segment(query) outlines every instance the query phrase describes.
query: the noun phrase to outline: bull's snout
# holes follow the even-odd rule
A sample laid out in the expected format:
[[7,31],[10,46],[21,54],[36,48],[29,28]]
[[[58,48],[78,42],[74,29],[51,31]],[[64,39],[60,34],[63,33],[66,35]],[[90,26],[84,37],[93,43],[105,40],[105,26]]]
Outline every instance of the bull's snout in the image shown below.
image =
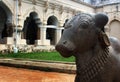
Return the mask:
[[55,49],[64,57],[70,57],[72,55],[73,49],[71,48],[71,44],[68,43],[71,43],[65,40],[61,42],[61,40],[55,47]]
[[61,52],[63,48],[64,49],[68,49],[66,47],[67,41],[66,40],[61,42],[59,40],[59,42],[55,47],[55,49],[59,52]]

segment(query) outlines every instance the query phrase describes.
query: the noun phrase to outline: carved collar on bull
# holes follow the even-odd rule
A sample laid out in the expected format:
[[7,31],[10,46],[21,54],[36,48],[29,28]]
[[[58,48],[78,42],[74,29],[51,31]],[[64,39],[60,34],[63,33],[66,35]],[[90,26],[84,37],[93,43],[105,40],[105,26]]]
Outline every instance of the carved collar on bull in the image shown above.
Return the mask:
[[[95,57],[92,58],[90,62],[88,62],[83,65],[77,70],[77,74],[80,75],[80,82],[88,82],[93,79],[93,78],[99,74],[99,72],[103,71],[104,70],[104,66],[107,65],[105,64],[109,62],[110,64],[110,57],[111,57],[109,52],[109,48],[107,48],[111,45],[110,44],[108,37],[104,31],[104,26],[98,26],[103,28],[102,29],[102,30],[97,29],[99,30],[98,33],[99,31],[98,36],[99,36],[98,39],[101,46],[102,47],[100,51],[99,49]],[[104,21],[106,22],[109,20]]]
[[112,56],[109,55],[109,51],[107,47],[103,49],[104,50],[99,51],[97,57],[93,57],[90,62],[87,63],[82,66],[81,67],[81,68],[77,70],[78,75],[80,75],[81,79],[80,77],[80,82],[88,82],[94,78],[98,73],[99,75],[99,71],[100,73],[103,69],[104,71],[104,65],[105,67],[106,63],[110,62],[110,57]]

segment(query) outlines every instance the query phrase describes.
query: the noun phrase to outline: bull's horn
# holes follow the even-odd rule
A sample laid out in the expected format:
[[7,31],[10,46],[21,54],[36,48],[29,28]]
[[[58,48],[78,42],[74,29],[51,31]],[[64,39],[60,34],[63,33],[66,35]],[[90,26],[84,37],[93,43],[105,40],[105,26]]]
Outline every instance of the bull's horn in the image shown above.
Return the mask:
[[95,22],[96,26],[100,28],[100,29],[104,31],[104,27],[107,23],[109,19],[107,15],[103,13],[99,13],[95,15]]

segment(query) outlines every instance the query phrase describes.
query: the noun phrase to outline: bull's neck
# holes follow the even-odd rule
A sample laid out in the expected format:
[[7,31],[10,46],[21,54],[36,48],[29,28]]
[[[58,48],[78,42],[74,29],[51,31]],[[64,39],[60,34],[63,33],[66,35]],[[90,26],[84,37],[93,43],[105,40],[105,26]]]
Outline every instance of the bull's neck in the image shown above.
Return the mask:
[[80,53],[76,53],[75,57],[76,59],[76,65],[81,67],[82,66],[86,63],[89,62],[90,62],[90,61],[93,57],[97,57],[99,52],[102,51],[102,47],[100,46],[98,45],[100,44],[97,45],[94,47],[84,52]]
[[107,62],[109,61],[110,57],[109,52],[107,46],[106,48],[102,48],[100,45],[96,45],[95,47],[83,53],[77,53],[76,56],[76,61],[77,69],[77,73],[80,77],[81,78],[81,82],[87,82],[92,79],[102,70],[103,70],[104,67]]

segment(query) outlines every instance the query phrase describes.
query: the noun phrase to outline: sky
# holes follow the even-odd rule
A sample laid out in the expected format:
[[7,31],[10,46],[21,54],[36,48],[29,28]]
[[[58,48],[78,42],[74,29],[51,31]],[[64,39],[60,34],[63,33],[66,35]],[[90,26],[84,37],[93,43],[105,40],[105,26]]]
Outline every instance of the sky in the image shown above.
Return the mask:
[[90,0],[84,0],[84,2],[90,3]]

